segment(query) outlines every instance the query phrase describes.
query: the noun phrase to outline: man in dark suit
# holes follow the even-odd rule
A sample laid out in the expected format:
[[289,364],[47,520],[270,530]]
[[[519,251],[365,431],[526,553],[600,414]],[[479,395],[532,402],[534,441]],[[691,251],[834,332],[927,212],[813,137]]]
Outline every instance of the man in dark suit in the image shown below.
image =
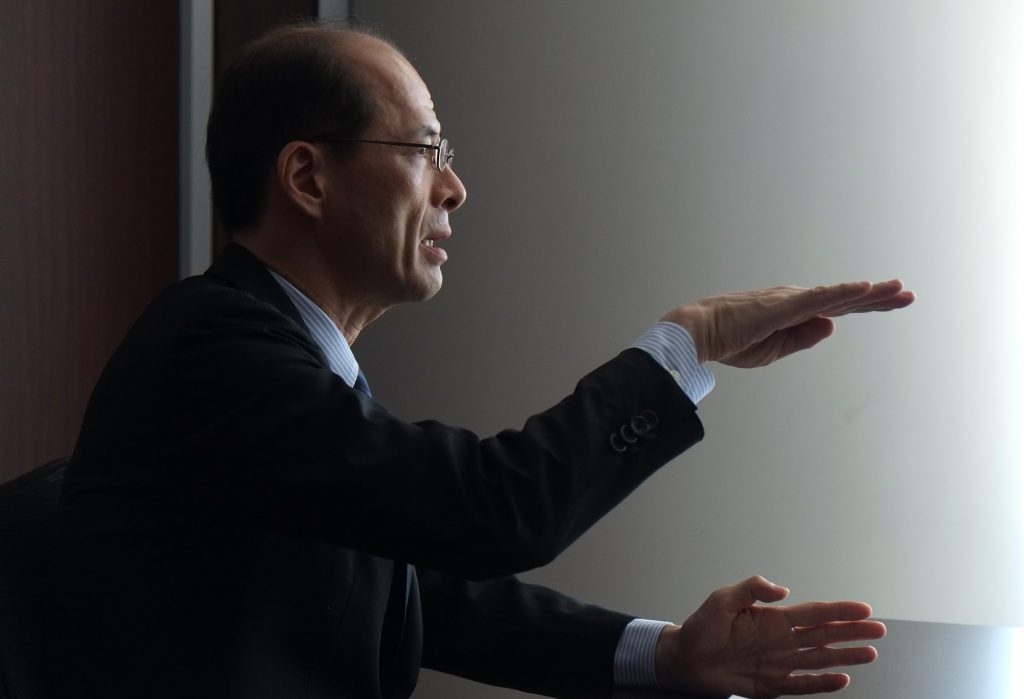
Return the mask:
[[810,290],[787,287],[710,298],[675,308],[629,349],[581,379],[572,395],[513,430],[488,439],[434,422],[404,423],[374,401],[349,347],[367,324],[398,303],[428,299],[440,289],[450,215],[466,197],[425,84],[396,48],[368,34],[303,25],[279,30],[251,45],[217,86],[207,144],[215,204],[234,241],[204,275],[173,285],[152,303],[116,351],[93,393],[60,502],[66,572],[61,602],[57,682],[60,696],[145,697],[407,697],[421,664],[489,683],[548,693],[612,691],[616,686],[656,687],[690,693],[763,696],[839,689],[849,680],[843,674],[793,675],[792,671],[870,662],[872,647],[826,648],[831,642],[875,639],[885,632],[862,603],[846,602],[767,607],[788,593],[758,576],[718,591],[682,626],[642,620],[584,604],[511,576],[551,560],[658,468],[703,437],[694,403],[711,388],[705,360],[755,367],[818,343],[832,332],[832,315],[903,307],[914,299],[899,282],[842,284]]

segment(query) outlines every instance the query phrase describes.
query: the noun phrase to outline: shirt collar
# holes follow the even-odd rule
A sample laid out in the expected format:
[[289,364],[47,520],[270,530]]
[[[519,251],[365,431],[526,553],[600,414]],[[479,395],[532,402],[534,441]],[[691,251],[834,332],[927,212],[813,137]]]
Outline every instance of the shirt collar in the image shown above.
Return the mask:
[[340,330],[320,307],[284,278],[272,270],[268,269],[295,307],[313,338],[327,358],[330,370],[344,380],[348,386],[353,386],[359,371],[359,366],[348,344]]

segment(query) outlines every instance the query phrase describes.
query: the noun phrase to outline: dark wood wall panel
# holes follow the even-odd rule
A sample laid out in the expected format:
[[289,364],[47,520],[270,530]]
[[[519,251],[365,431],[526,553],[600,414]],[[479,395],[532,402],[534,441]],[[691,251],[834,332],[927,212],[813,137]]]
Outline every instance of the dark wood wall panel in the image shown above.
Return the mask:
[[47,460],[71,453],[88,395],[107,359],[145,304],[177,275],[178,3],[131,0],[34,0],[4,3],[0,32],[0,291],[0,407],[0,480],[7,480]]
[[316,16],[318,3],[314,0],[260,0],[256,3],[249,0],[217,0],[215,7],[215,60],[217,73],[232,60],[246,43],[275,27],[288,22]]

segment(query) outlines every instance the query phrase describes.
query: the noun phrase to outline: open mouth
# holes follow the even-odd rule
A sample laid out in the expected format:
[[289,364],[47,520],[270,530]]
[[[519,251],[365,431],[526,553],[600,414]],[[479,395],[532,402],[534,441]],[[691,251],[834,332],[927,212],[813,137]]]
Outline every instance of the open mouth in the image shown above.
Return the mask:
[[440,244],[444,242],[447,238],[451,236],[451,232],[447,230],[441,230],[431,233],[429,236],[422,239],[421,244],[429,248],[440,248]]
[[421,245],[429,252],[425,253],[436,263],[442,263],[447,260],[447,251],[440,245],[450,234],[444,234],[430,238],[426,238],[421,241]]

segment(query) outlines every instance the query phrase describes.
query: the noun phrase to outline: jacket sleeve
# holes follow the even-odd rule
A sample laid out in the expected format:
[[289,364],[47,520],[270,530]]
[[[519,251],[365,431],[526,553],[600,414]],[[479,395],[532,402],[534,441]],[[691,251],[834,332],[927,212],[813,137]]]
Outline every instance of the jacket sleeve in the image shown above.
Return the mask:
[[614,687],[612,670],[614,654],[623,629],[632,617],[583,603],[545,587],[524,583],[511,576],[483,582],[464,581],[422,568],[419,572],[424,630],[424,667],[490,684],[514,688],[523,691],[550,694],[590,692]]
[[[573,392],[558,404],[528,419],[522,427],[483,439],[466,430],[434,422],[406,423],[334,375],[304,330],[273,307],[234,290],[193,290],[195,301],[179,298],[172,304],[154,304],[122,348],[125,360],[115,355],[93,397],[106,408],[102,424],[119,426],[116,436],[101,430],[85,430],[98,442],[78,444],[84,461],[92,449],[98,468],[132,473],[132,487],[162,489],[158,496],[138,501],[168,504],[167,526],[216,527],[247,527],[325,542],[415,564],[461,578],[483,580],[526,570],[549,562],[656,470],[704,435],[694,407],[667,373],[644,351],[631,349],[582,378]],[[145,339],[145,347],[132,346],[132,335]],[[101,469],[90,474],[102,481]]]

